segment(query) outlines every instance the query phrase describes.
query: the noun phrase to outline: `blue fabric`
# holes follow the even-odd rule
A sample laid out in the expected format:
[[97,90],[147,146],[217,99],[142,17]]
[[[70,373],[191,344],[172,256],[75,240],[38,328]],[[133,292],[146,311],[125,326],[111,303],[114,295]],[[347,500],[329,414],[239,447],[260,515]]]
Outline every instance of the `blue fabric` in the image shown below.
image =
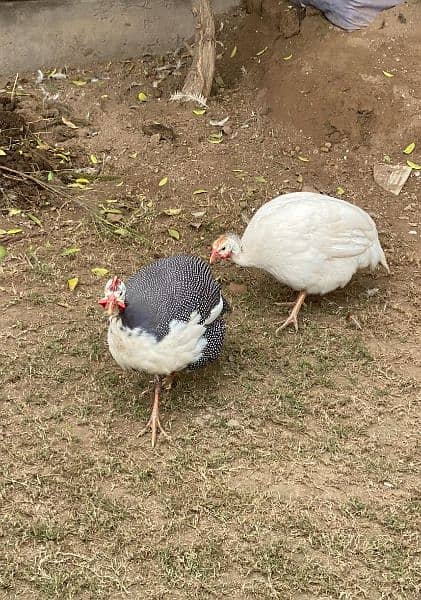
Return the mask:
[[367,26],[377,15],[380,11],[400,4],[403,0],[292,0],[296,5],[307,6],[312,6],[322,11],[327,19],[337,26],[347,30],[355,30]]

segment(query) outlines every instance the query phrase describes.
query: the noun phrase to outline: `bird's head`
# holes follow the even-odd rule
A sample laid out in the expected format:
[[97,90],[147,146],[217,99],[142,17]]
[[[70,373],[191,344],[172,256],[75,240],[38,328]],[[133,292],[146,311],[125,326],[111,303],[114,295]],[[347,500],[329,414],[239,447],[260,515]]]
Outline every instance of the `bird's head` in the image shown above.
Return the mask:
[[98,302],[107,312],[108,316],[113,316],[119,314],[120,310],[124,310],[125,306],[126,285],[117,277],[115,276],[108,280],[105,286],[104,298],[100,299]]
[[234,253],[234,255],[241,253],[241,244],[240,240],[237,235],[233,234],[224,234],[219,237],[214,241],[212,245],[212,249],[209,263],[211,264],[215,263],[219,259],[230,259]]

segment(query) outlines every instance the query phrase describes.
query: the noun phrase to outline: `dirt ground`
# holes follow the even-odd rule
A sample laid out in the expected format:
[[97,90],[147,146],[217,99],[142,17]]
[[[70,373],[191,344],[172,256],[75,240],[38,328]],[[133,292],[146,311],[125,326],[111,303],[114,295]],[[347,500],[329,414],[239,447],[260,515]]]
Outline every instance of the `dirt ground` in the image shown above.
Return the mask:
[[[414,0],[385,13],[366,30],[348,34],[333,27],[319,15],[308,15],[295,36],[288,3],[265,3],[270,14],[261,19],[237,11],[217,22],[219,44],[215,90],[203,115],[196,105],[168,101],[170,94],[181,87],[189,59],[187,46],[165,56],[94,65],[84,71],[68,66],[66,79],[35,81],[36,73],[0,78],[0,165],[34,176],[42,185],[9,171],[0,172],[1,244],[8,252],[0,266],[2,305],[0,314],[1,364],[0,598],[173,599],[414,599],[421,596],[420,535],[420,251],[419,171],[414,170],[398,197],[384,191],[373,181],[373,164],[421,162],[421,9]],[[121,373],[106,349],[106,319],[97,303],[107,278],[91,272],[97,267],[125,277],[157,257],[186,252],[208,257],[211,241],[227,228],[240,233],[254,210],[276,194],[305,188],[342,196],[367,210],[375,219],[392,273],[358,273],[347,287],[323,298],[310,298],[301,314],[301,330],[274,333],[287,311],[275,303],[293,299],[294,293],[260,272],[225,264],[214,268],[232,305],[224,352],[215,366],[182,377],[162,403],[162,419],[173,438],[151,450],[149,437],[138,435],[149,415],[150,383],[146,375]],[[402,152],[411,141],[419,144],[410,157]],[[67,279],[79,278],[75,291],[68,290]],[[208,123],[230,117],[224,127]]]

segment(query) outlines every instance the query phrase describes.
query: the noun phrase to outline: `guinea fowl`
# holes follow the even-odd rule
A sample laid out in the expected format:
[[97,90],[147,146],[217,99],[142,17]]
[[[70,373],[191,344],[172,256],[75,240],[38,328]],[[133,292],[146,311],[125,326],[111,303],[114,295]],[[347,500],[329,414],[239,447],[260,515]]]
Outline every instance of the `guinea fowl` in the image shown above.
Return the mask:
[[379,241],[375,223],[364,210],[343,200],[312,192],[296,192],[279,196],[260,207],[249,222],[241,239],[235,234],[223,234],[213,243],[210,264],[219,259],[232,259],[237,265],[261,268],[269,273],[279,281],[300,292],[289,316],[276,332],[291,324],[298,330],[297,315],[308,293],[322,295],[346,285],[357,270],[367,267],[375,268],[379,263],[389,272],[385,256]]
[[98,302],[106,309],[109,316],[108,343],[111,354],[121,368],[148,372],[154,375],[154,398],[151,416],[142,434],[150,427],[152,431],[152,448],[155,445],[158,430],[168,437],[161,424],[159,416],[159,399],[163,376],[169,376],[170,381],[175,373],[186,368],[195,369],[213,361],[219,356],[223,345],[225,326],[222,316],[229,308],[221,293],[219,284],[214,280],[209,265],[198,257],[179,255],[161,259],[141,269],[128,280],[126,285],[117,277],[110,278],[105,287],[105,297]]

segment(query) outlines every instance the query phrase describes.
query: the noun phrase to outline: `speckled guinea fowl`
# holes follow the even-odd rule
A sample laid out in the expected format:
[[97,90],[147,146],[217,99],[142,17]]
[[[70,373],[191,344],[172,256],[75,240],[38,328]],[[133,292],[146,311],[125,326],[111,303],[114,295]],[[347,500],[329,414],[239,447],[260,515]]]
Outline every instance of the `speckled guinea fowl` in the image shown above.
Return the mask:
[[127,286],[116,277],[109,280],[105,288],[105,297],[100,301],[110,316],[108,334],[108,345],[113,358],[124,369],[133,369],[154,374],[155,394],[152,415],[145,429],[152,427],[152,443],[154,447],[158,428],[166,436],[159,419],[159,395],[162,383],[162,376],[171,376],[177,371],[201,367],[217,359],[222,349],[225,331],[225,325],[222,317],[229,307],[222,295],[219,284],[214,280],[209,266],[198,257],[179,255],[159,260],[143,268],[128,279]]

